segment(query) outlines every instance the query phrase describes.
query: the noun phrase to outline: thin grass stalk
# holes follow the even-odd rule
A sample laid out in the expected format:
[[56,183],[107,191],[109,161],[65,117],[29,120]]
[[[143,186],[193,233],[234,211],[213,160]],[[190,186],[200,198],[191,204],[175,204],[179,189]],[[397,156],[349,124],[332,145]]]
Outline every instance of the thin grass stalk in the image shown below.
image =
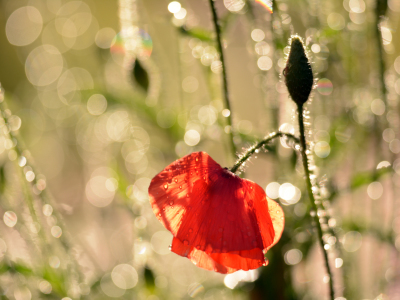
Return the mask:
[[[37,176],[39,174],[35,169],[31,161],[29,165],[36,176],[33,181],[29,183],[25,178],[23,171],[19,170],[21,177],[25,201],[29,209],[33,221],[41,224],[36,212],[33,201],[33,189],[37,184]],[[72,248],[68,239],[65,235],[67,232],[61,216],[55,208],[53,214],[57,220],[57,224],[61,229],[62,233],[59,239],[60,242],[63,247],[66,254],[70,254]],[[70,262],[69,271],[75,274],[75,275],[80,283],[83,279],[83,275],[80,271],[79,264],[72,255],[68,255]],[[17,134],[10,130],[8,134],[10,139],[14,139],[16,141],[16,145],[14,148],[17,154],[17,159],[23,156],[22,142]],[[51,197],[48,193],[46,188],[37,195],[40,200],[42,205],[49,204],[54,208],[55,206]],[[3,114],[7,109],[6,103],[4,101],[4,91],[0,85],[0,111],[7,127],[9,123],[8,117]],[[48,245],[50,245],[43,230],[41,229],[38,234],[43,244],[41,248],[45,257],[49,256],[49,250]]]
[[215,6],[213,0],[209,0],[211,12],[212,12],[214,28],[216,33],[217,49],[219,53],[220,59],[222,66],[223,95],[225,106],[230,112],[229,116],[227,118],[227,123],[229,127],[229,141],[232,154],[235,159],[237,158],[237,149],[234,140],[234,130],[232,124],[232,113],[229,94],[227,77],[226,66],[223,49],[222,42],[221,28],[219,22]]

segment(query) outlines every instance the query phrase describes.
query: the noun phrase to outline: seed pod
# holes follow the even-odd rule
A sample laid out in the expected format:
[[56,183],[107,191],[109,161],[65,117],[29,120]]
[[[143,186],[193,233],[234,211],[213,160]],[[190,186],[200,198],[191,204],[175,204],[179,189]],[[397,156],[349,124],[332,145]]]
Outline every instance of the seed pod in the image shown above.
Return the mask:
[[290,95],[293,100],[298,106],[302,106],[308,99],[313,86],[313,74],[310,63],[305,51],[302,39],[298,36],[292,36],[290,43],[290,51],[286,65],[283,71],[283,74],[285,78],[285,82],[288,89]]

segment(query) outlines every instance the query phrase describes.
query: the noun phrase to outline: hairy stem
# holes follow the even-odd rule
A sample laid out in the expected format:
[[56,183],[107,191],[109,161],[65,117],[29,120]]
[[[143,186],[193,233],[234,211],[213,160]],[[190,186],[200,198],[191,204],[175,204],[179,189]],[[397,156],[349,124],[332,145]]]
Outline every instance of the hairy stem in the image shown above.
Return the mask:
[[232,124],[232,114],[229,95],[227,78],[226,67],[223,50],[222,44],[221,29],[218,18],[215,6],[213,0],[209,0],[211,11],[212,13],[214,26],[216,34],[217,42],[217,49],[219,53],[220,59],[222,66],[223,93],[224,100],[226,109],[227,109],[231,112],[227,118],[227,123],[229,127],[229,135],[230,145],[231,151],[235,159],[237,151],[236,146],[234,142],[234,136]]
[[329,276],[330,299],[334,300],[333,278],[328,259],[328,254],[324,247],[322,227],[317,213],[317,207],[314,196],[312,190],[312,185],[310,177],[310,172],[308,163],[308,159],[306,151],[307,150],[304,126],[303,113],[303,105],[298,105],[298,115],[300,135],[300,150],[302,158],[303,166],[304,167],[307,190],[311,204],[312,209],[315,211],[315,215],[313,216],[317,230],[318,235],[318,239],[322,249],[324,255],[326,270]]
[[277,132],[269,135],[246,151],[244,154],[242,154],[230,171],[234,173],[253,155],[256,151],[273,140],[278,137],[286,137],[293,140],[297,143],[299,143],[299,140],[293,135],[289,133]]

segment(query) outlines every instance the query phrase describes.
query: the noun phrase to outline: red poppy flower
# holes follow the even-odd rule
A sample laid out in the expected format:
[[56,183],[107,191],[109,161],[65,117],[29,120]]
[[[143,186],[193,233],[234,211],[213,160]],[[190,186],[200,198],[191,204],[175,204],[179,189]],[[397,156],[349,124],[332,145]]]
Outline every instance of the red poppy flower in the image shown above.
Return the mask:
[[172,243],[171,251],[188,258],[196,265],[207,270],[212,270],[222,273],[230,273],[240,270],[247,270],[254,269],[267,264],[264,255],[268,249],[278,242],[284,228],[284,218],[282,209],[276,202],[268,198],[262,188],[252,181],[240,178],[228,170],[223,168],[218,164],[205,152],[196,152],[188,155],[172,163],[152,179],[149,189],[150,202],[153,210],[158,219],[174,236]]

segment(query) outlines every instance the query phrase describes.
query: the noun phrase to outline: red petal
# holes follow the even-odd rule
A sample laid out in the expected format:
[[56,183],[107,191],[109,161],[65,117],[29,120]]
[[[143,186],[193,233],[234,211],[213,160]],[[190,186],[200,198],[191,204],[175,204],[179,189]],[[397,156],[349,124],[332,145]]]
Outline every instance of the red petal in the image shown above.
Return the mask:
[[284,213],[281,207],[273,200],[267,197],[268,202],[269,212],[271,218],[275,233],[274,239],[271,245],[268,246],[267,249],[268,250],[278,242],[282,234],[284,227]]
[[239,269],[230,268],[220,264],[216,262],[206,253],[193,247],[194,246],[184,244],[174,237],[172,243],[171,251],[177,254],[182,256],[187,257],[196,265],[207,270],[214,271],[225,274],[232,273],[239,270]]
[[[171,251],[179,255],[189,258],[196,266],[209,270],[212,270],[221,273],[226,274],[235,272],[239,270],[246,270],[255,269],[263,265],[267,265],[267,263],[264,259],[264,255],[259,249],[255,249],[248,251],[240,251],[240,254],[231,253],[209,254],[194,247],[188,244],[186,245],[174,237],[172,243]],[[250,256],[255,256],[258,257],[254,259]],[[232,267],[231,265],[236,265],[236,267]]]
[[[183,250],[181,246],[175,252],[184,256],[189,255],[207,262],[198,264],[207,269],[213,269],[212,265],[219,264],[230,269],[255,269],[264,263],[264,257],[262,251],[268,249],[278,241],[283,229],[283,214],[280,208],[274,201],[267,199],[264,190],[253,182],[240,178],[229,171],[222,168],[204,152],[197,152],[178,160],[167,167],[152,180],[149,189],[150,202],[154,212],[164,226],[173,233],[175,245],[179,242],[187,247]],[[218,271],[226,274],[222,267],[217,267]],[[272,210],[273,219],[271,219],[269,205]]]

